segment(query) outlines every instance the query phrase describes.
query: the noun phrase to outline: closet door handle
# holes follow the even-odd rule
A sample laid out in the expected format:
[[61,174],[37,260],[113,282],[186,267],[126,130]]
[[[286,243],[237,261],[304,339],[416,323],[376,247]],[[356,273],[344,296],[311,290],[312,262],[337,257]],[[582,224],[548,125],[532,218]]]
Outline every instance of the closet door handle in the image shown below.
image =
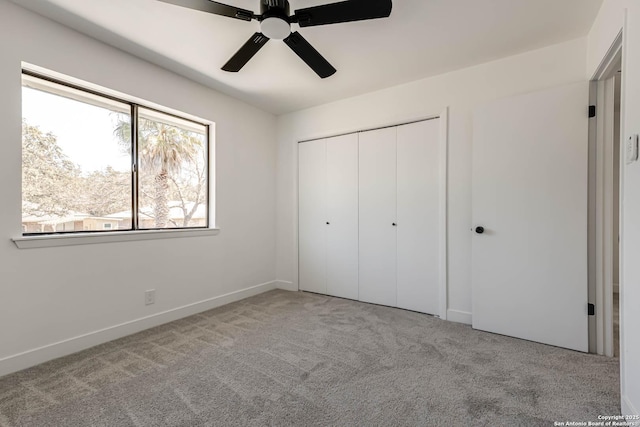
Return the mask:
[[395,226],[393,227],[397,226],[397,223],[393,222],[395,223],[392,223],[392,226]]
[[330,222],[326,222],[326,225],[330,225]]

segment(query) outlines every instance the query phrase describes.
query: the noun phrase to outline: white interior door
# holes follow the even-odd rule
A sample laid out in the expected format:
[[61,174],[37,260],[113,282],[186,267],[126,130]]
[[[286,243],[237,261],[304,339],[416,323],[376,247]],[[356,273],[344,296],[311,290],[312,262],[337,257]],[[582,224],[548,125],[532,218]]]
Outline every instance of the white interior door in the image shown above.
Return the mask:
[[317,140],[298,144],[299,160],[299,289],[307,291],[321,293],[327,293],[326,276],[326,230],[327,226],[326,195],[327,190],[326,185],[327,176],[326,167],[326,140]]
[[439,292],[441,256],[440,240],[440,219],[441,205],[440,185],[442,176],[440,169],[439,119],[434,119],[397,127],[397,307],[432,314],[439,314]]
[[496,101],[477,110],[474,117],[473,164],[473,227],[483,226],[484,234],[473,233],[472,255],[473,328],[586,352],[588,348],[587,295],[587,245],[588,83],[580,83]]
[[396,127],[359,133],[359,300],[367,302],[392,306],[396,306],[396,225],[396,134]]
[[327,249],[327,293],[334,296],[358,300],[358,134],[350,134],[342,136],[326,139],[327,191]]

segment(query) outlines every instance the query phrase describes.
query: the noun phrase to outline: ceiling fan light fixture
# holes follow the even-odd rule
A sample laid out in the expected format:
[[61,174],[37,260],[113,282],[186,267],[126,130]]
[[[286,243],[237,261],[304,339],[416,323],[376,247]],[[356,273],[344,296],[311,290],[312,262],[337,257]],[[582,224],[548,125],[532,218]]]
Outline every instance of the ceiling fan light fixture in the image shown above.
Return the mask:
[[261,21],[261,33],[270,39],[282,40],[288,37],[291,33],[290,24],[285,20],[281,18],[277,17],[268,17]]

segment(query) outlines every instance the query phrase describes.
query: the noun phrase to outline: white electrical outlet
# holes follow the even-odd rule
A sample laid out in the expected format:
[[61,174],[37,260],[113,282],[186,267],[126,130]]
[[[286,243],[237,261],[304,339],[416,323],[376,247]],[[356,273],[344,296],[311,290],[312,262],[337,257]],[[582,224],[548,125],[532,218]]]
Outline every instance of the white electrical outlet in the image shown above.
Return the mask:
[[627,140],[625,150],[625,155],[627,165],[637,161],[638,161],[639,155],[639,135],[631,135]]
[[150,305],[155,303],[155,289],[153,289],[145,291],[145,305]]

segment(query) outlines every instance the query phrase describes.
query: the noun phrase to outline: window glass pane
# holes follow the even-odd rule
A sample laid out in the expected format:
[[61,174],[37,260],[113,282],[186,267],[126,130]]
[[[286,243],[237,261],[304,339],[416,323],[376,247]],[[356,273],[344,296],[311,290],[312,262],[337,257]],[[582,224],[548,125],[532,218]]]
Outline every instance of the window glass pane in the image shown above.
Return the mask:
[[207,199],[208,195],[207,162],[208,130],[206,126],[140,107],[138,120],[139,196],[138,224],[140,229],[208,227]]
[[22,93],[23,118],[22,157],[22,226],[24,234],[39,233],[97,231],[131,229],[131,207],[132,203],[130,115],[128,105],[94,95],[83,97],[81,91],[24,75]]

